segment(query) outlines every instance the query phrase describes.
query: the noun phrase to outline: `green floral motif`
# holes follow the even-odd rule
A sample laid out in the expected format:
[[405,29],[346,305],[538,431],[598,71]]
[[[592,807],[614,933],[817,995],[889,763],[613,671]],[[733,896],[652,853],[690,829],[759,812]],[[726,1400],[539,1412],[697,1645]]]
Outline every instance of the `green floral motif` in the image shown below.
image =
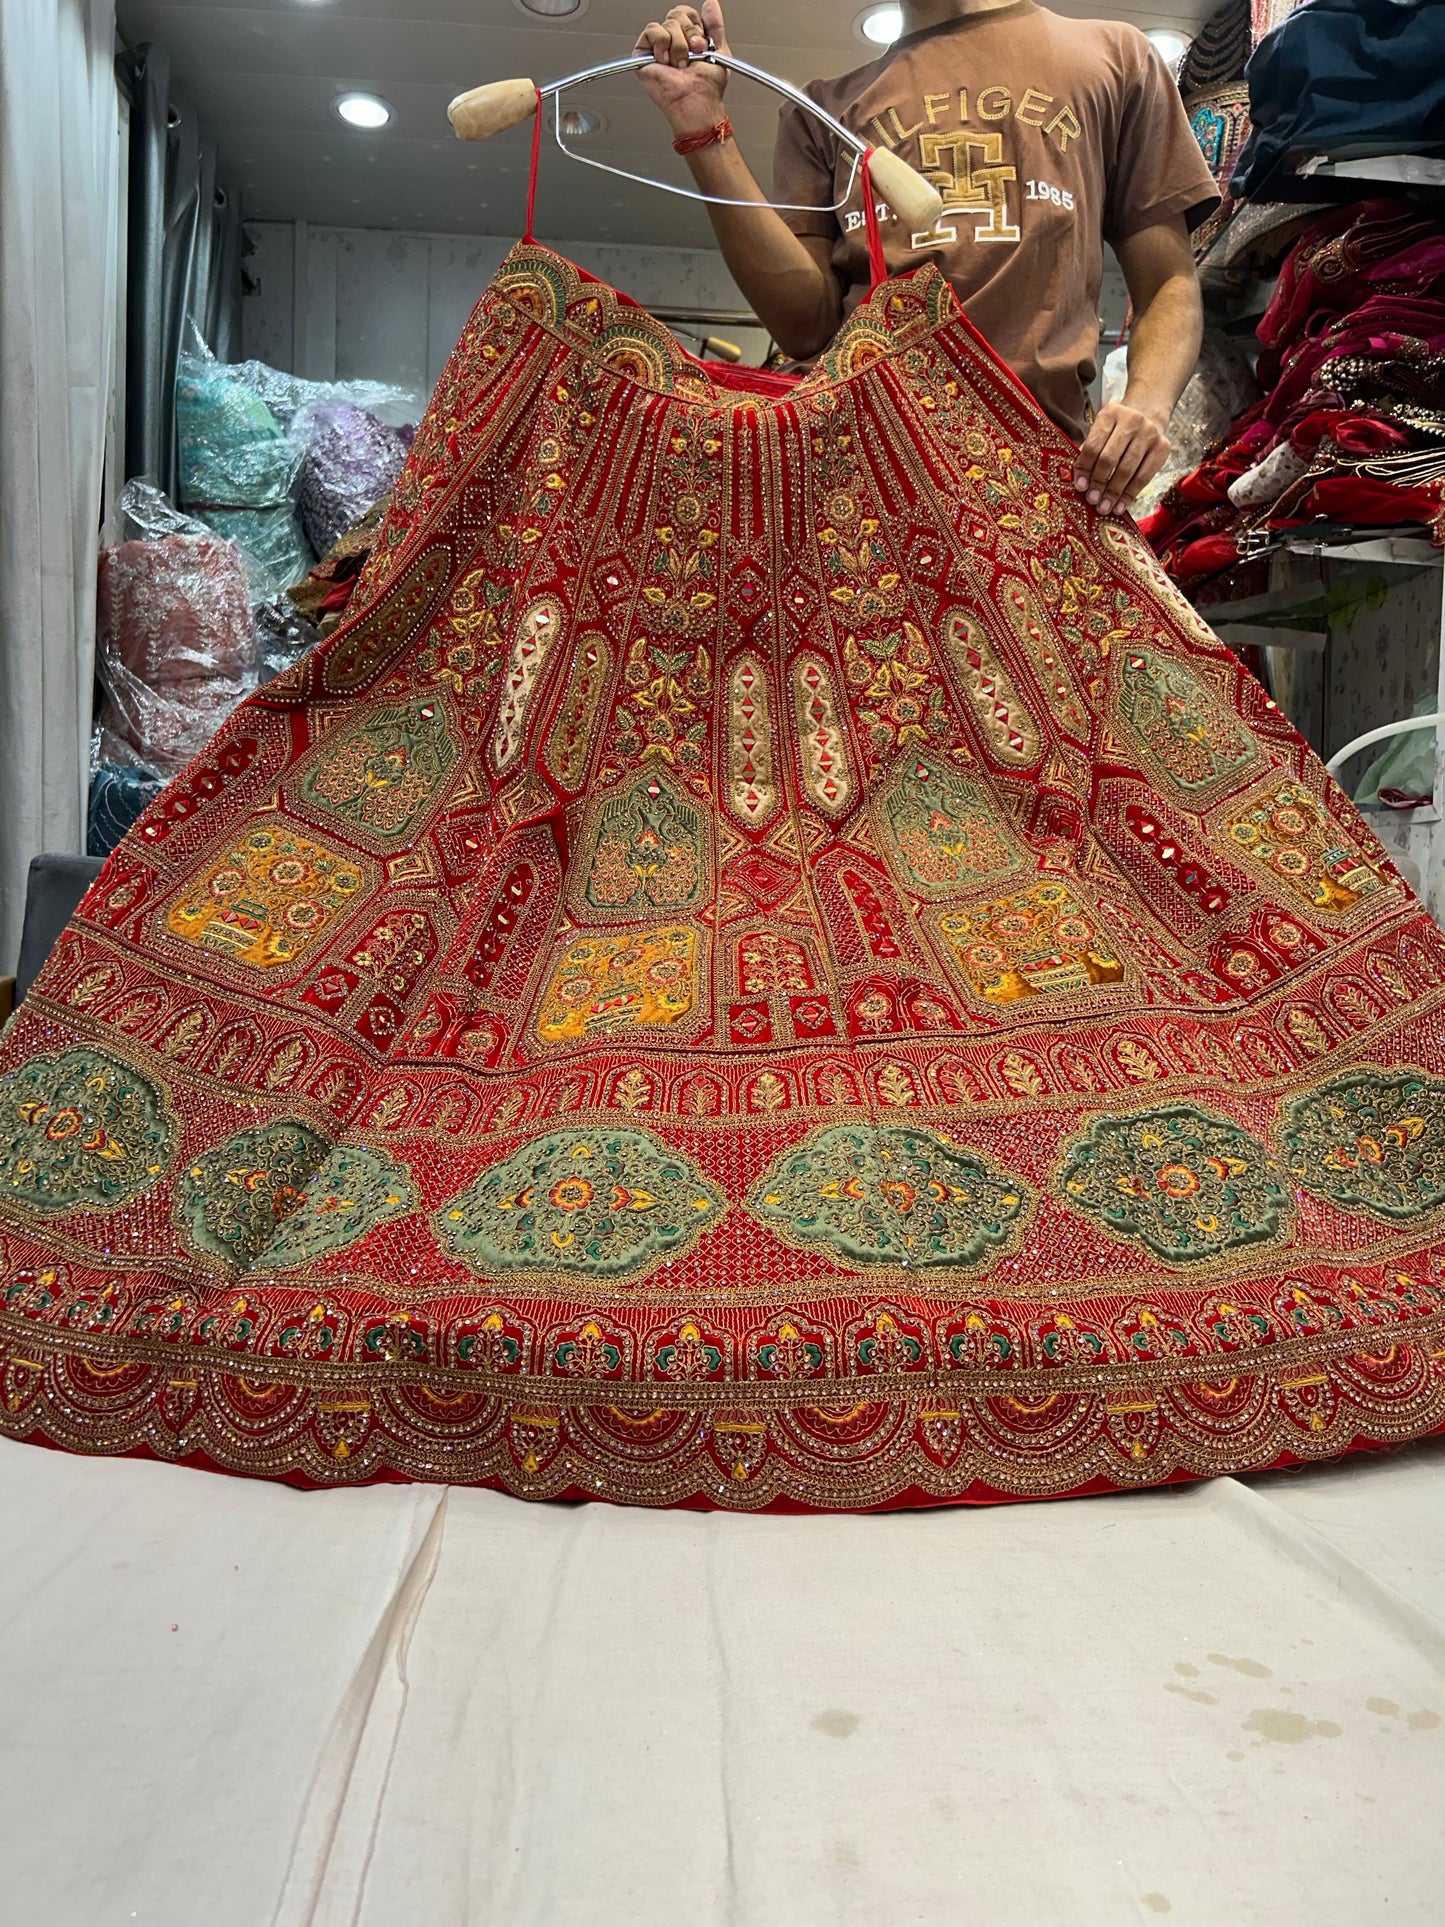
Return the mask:
[[1008,1245],[1029,1214],[1033,1201],[1026,1185],[967,1149],[922,1128],[854,1123],[823,1128],[794,1149],[780,1156],[750,1190],[747,1210],[790,1242],[828,1246],[853,1264],[932,1267],[977,1265]]
[[1378,1073],[1345,1077],[1290,1101],[1284,1108],[1281,1141],[1289,1174],[1306,1190],[1346,1210],[1360,1209],[1387,1220],[1409,1220],[1445,1201],[1445,1083],[1413,1068],[1392,1074]]
[[501,1163],[482,1173],[469,1189],[440,1210],[435,1221],[443,1243],[478,1273],[521,1270],[578,1272],[599,1278],[635,1273],[660,1257],[678,1254],[724,1215],[725,1199],[688,1158],[643,1131],[602,1127],[554,1132],[527,1142]]
[[1186,793],[1204,789],[1257,763],[1261,754],[1246,728],[1182,665],[1143,649],[1125,653],[1120,673],[1120,712],[1147,748]]
[[309,1182],[328,1156],[329,1146],[324,1136],[297,1120],[285,1119],[242,1130],[189,1163],[177,1191],[177,1213],[187,1238],[200,1255],[243,1270],[275,1240],[281,1222],[302,1207]]
[[1114,1236],[1136,1239],[1167,1264],[1186,1265],[1234,1248],[1275,1238],[1288,1221],[1293,1207],[1278,1165],[1265,1148],[1230,1120],[1186,1104],[1130,1116],[1098,1118],[1070,1148],[1061,1173],[1062,1197],[1076,1209],[1096,1219]]
[[146,1191],[164,1173],[175,1155],[178,1123],[158,1088],[131,1067],[94,1050],[78,1049],[32,1058],[0,1079],[0,1192],[42,1212],[107,1211]]
[[926,897],[939,898],[1007,874],[1020,866],[1014,840],[978,786],[957,774],[946,761],[930,756],[911,759],[899,770],[883,798],[883,808],[906,885]]
[[457,756],[443,706],[435,699],[402,706],[380,708],[331,744],[303,783],[303,794],[310,804],[385,839],[406,833],[432,801]]
[[363,1145],[336,1146],[312,1175],[298,1207],[281,1219],[263,1255],[267,1265],[278,1269],[319,1260],[352,1245],[384,1223],[407,1215],[417,1207],[417,1190],[405,1167]]

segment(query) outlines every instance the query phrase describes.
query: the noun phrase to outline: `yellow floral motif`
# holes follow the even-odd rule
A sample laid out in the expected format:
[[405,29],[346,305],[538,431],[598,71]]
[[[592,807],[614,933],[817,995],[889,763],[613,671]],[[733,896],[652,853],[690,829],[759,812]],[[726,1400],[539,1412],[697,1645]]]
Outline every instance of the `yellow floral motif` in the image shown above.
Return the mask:
[[358,865],[279,826],[258,828],[247,835],[170,909],[166,921],[170,933],[200,948],[229,956],[233,961],[263,970],[294,961],[352,901],[364,881]]
[[571,945],[554,971],[537,1025],[540,1037],[547,1042],[577,1041],[634,1026],[671,1025],[689,1013],[694,1003],[698,938],[696,931],[678,924],[625,936],[585,938]]
[[1230,817],[1225,828],[1233,846],[1313,909],[1339,915],[1381,888],[1383,880],[1377,870],[1343,836],[1341,830],[1301,785],[1288,780],[1260,799],[1246,814]]
[[1096,923],[1065,884],[1050,881],[1022,894],[942,916],[939,925],[976,995],[992,1003],[1007,1004],[1040,995],[1058,995],[1123,984],[1124,965],[1114,957]]

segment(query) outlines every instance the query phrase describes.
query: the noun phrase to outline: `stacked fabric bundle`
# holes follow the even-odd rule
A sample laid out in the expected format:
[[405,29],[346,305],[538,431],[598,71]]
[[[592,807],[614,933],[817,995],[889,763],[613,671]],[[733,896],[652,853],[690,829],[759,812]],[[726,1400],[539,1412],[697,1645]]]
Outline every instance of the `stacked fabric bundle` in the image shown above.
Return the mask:
[[1184,586],[1220,573],[1269,547],[1275,532],[1315,523],[1338,526],[1425,524],[1445,539],[1445,228],[1398,201],[1379,200],[1335,210],[1312,223],[1291,251],[1257,333],[1263,348],[1255,371],[1264,396],[1237,419],[1230,434],[1200,466],[1177,482],[1140,526],[1173,577]]
[[317,555],[324,557],[337,541],[389,493],[401,471],[410,446],[412,431],[387,427],[375,414],[348,401],[325,404],[303,418],[308,444],[294,490],[302,527]]
[[1192,234],[1196,260],[1202,259],[1234,214],[1236,204],[1230,196],[1230,181],[1249,131],[1249,91],[1244,71],[1252,48],[1250,0],[1226,0],[1198,31],[1180,65],[1177,82],[1194,135],[1223,197],[1220,205]]
[[146,540],[131,540],[100,552],[97,611],[98,672],[105,693],[93,748],[87,847],[91,855],[106,856],[167,781],[199,752],[228,713],[255,687],[257,646],[243,557],[233,544],[176,514],[157,492],[132,483],[124,499],[137,527],[161,518]]
[[108,695],[101,716],[102,742],[110,751],[108,761],[126,763],[134,759],[163,775],[177,772],[204,746],[227,713],[256,685],[256,644],[244,567],[236,546],[211,534],[172,533],[151,541],[130,541],[101,552],[98,595],[98,638],[101,674]]
[[182,507],[240,546],[245,556],[252,600],[263,601],[303,577],[314,559],[297,520],[291,489],[303,452],[286,434],[267,404],[223,364],[187,356],[175,391],[180,462],[179,487]]

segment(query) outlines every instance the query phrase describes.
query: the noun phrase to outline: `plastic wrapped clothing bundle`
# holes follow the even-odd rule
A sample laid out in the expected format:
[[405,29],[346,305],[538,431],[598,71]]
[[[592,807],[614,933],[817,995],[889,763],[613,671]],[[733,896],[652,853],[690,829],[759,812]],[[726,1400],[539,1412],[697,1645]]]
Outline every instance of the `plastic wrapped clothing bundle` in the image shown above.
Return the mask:
[[316,381],[281,371],[255,359],[233,364],[218,364],[208,352],[193,359],[209,359],[212,366],[246,387],[264,403],[284,430],[305,439],[304,417],[317,410],[346,405],[364,410],[391,428],[414,427],[424,411],[425,398],[413,390],[370,380]]
[[321,638],[319,630],[284,593],[257,605],[253,611],[259,651],[259,679],[263,684],[293,665]]
[[164,779],[135,765],[100,762],[92,766],[88,808],[87,853],[93,857],[107,857],[164,786]]
[[392,489],[406,458],[411,439],[401,430],[386,427],[372,412],[345,401],[326,404],[299,417],[297,426],[305,431],[309,444],[295,485],[298,511],[303,531],[318,556],[325,556],[335,542]]
[[305,448],[287,435],[266,403],[215,359],[183,355],[176,386],[176,409],[180,459],[179,488],[182,505],[239,546],[245,555],[251,598],[260,601],[302,578],[314,559],[302,535],[290,494]]
[[134,539],[100,553],[98,592],[98,666],[104,693],[96,764],[144,767],[146,776],[168,775],[184,767],[204,746],[226,715],[257,685],[257,643],[241,551],[194,519],[178,514],[158,489],[132,482],[123,493],[122,506],[132,526],[150,539]]

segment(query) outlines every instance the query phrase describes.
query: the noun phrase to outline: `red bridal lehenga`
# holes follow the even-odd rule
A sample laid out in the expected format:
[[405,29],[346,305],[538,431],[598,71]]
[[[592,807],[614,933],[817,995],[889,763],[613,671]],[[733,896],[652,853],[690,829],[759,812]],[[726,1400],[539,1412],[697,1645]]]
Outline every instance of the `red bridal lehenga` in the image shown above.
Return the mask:
[[1071,488],[1071,448],[976,337],[932,268],[876,288],[813,376],[786,390],[705,370],[650,316],[539,245],[521,244],[482,299],[444,376],[345,626],[233,716],[112,857],[7,1033],[0,1065],[0,1426],[13,1437],[319,1484],[411,1477],[652,1504],[861,1508],[1108,1490],[1319,1458],[1445,1426],[1445,944],[1366,827],[1265,695],[1167,583],[1132,527],[1097,519]]

